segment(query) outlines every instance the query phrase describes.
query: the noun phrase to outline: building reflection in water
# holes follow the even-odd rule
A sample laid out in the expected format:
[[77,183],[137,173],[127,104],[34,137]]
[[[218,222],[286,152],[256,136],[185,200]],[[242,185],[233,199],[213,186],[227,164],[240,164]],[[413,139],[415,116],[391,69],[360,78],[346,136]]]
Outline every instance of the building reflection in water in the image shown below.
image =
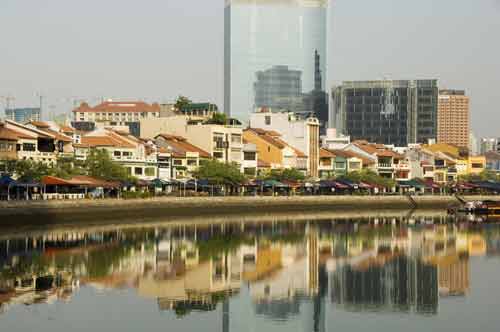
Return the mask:
[[228,331],[230,326],[231,298],[245,289],[251,298],[255,314],[270,320],[285,321],[300,315],[310,320],[305,323],[310,331],[324,331],[328,310],[401,312],[421,314],[438,314],[439,298],[451,296],[466,296],[470,290],[470,256],[499,255],[500,229],[497,225],[480,226],[447,223],[440,219],[406,220],[389,218],[365,220],[329,220],[317,222],[266,222],[171,226],[158,228],[120,229],[101,231],[52,232],[26,237],[4,237],[0,239],[0,307],[3,312],[16,305],[68,301],[80,287],[91,287],[102,290],[127,288],[136,290],[138,296],[156,301],[160,310],[172,311],[179,317],[198,311],[214,311],[220,307],[223,330]]

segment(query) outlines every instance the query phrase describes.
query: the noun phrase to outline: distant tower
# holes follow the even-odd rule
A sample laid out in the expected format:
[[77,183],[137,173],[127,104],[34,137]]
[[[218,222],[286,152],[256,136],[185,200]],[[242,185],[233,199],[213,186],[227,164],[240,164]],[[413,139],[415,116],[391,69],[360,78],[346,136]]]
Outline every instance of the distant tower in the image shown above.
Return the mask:
[[320,56],[317,50],[315,50],[315,56],[314,54],[315,59],[315,63],[314,82],[314,90],[317,91],[321,91],[322,89],[322,75],[320,65]]

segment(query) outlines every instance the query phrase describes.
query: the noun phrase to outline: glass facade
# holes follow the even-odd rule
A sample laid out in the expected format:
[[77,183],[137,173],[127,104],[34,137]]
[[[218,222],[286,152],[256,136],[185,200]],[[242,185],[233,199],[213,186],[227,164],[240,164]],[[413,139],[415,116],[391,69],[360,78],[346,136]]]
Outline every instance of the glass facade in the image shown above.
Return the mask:
[[364,140],[384,144],[393,144],[397,146],[405,146],[411,143],[426,143],[430,139],[437,139],[438,80],[416,80],[414,81],[368,81],[346,82],[332,91],[333,113],[330,117],[332,121],[331,127],[336,127],[339,132],[350,136],[354,140]]
[[226,114],[247,123],[251,112],[265,108],[275,111],[291,111],[304,114],[315,114],[325,125],[328,120],[328,96],[325,91],[327,39],[328,0],[226,0],[225,13],[225,92],[224,109]]
[[27,123],[31,121],[40,121],[40,115],[41,113],[40,108],[17,108],[13,109],[5,109],[5,118],[23,124]]

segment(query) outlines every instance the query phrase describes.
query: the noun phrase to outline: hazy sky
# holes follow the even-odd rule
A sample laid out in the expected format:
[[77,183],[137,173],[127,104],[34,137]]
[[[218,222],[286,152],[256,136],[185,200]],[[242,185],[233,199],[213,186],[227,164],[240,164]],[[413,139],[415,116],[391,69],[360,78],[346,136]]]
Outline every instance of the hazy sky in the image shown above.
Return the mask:
[[[211,100],[222,106],[223,96],[223,0],[0,0],[0,96],[13,95],[17,106],[37,105],[37,91],[46,96],[46,109],[51,108],[57,111],[70,111],[73,99],[85,99],[92,103],[98,102],[100,98],[143,99],[150,101],[170,101],[181,93],[197,100]],[[466,89],[472,100],[472,126],[478,136],[500,136],[500,0],[335,0],[332,12],[333,21],[330,38],[329,73],[331,81],[392,78],[390,79],[438,78],[442,87]]]

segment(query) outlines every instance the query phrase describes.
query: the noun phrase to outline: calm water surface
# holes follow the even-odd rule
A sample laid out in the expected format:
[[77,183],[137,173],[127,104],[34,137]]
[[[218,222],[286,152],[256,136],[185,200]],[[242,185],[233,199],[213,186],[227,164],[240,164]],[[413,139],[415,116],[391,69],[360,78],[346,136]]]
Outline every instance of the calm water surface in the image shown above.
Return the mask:
[[190,224],[143,228],[120,227],[64,229],[12,235],[0,233],[0,331],[260,331],[483,331],[500,331],[500,225],[462,222],[429,216],[416,218],[382,218],[378,219],[263,222],[241,222]]

